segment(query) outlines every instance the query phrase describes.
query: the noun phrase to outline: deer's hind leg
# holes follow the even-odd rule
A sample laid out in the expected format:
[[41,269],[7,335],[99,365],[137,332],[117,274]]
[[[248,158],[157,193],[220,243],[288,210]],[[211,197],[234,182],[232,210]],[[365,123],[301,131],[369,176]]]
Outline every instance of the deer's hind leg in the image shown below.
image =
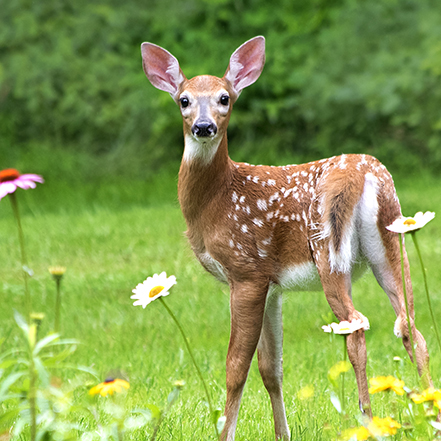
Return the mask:
[[[363,253],[366,257],[378,282],[388,296],[397,317],[394,328],[395,335],[403,340],[403,344],[407,351],[412,361],[414,361],[411,347],[402,279],[400,243],[401,237],[385,228],[402,215],[395,191],[392,180],[388,174],[383,174],[384,183],[381,187],[374,179],[366,180],[362,203],[369,198],[369,205],[374,209],[376,217],[360,215],[361,229],[370,233],[361,237],[361,244]],[[407,254],[403,243],[404,268],[407,297],[412,334],[415,349],[416,361],[419,374],[425,387],[431,386],[432,382],[429,369],[429,356],[425,339],[415,326],[415,319],[413,293]]]
[[[351,275],[343,273],[331,272],[329,264],[323,259],[318,267],[321,280],[328,303],[339,321],[351,321],[355,319],[360,319],[365,322],[365,317],[355,309],[351,297]],[[372,415],[366,372],[367,356],[364,330],[361,329],[345,336],[347,343],[347,352],[355,373],[359,395],[359,402],[360,410],[371,419]]]
[[[414,363],[413,354],[410,340],[409,331],[402,279],[400,249],[399,240],[402,240],[397,234],[388,232],[382,233],[383,241],[385,245],[385,253],[387,257],[387,261],[384,265],[372,264],[371,266],[374,274],[377,280],[389,298],[397,317],[394,327],[394,333],[398,338],[402,338],[403,344],[410,358]],[[411,281],[409,264],[405,248],[403,243],[404,267],[407,300],[412,334],[418,371],[424,388],[432,386],[432,381],[429,366],[429,355],[425,339],[415,326],[415,317],[413,291]]]

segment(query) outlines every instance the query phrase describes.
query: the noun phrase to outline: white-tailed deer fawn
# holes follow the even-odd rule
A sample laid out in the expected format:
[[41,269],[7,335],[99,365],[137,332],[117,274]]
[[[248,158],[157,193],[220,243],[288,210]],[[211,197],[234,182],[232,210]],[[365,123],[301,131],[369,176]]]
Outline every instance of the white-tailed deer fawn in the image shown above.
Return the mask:
[[[252,359],[257,347],[259,369],[273,407],[276,439],[290,439],[282,393],[282,305],[281,294],[283,290],[306,291],[323,289],[330,306],[338,320],[366,319],[354,307],[351,297],[351,283],[369,267],[388,296],[397,316],[394,330],[412,358],[401,278],[399,237],[385,228],[402,214],[390,174],[377,159],[366,155],[343,155],[304,164],[279,167],[251,165],[232,161],[228,156],[227,141],[227,128],[233,105],[243,89],[257,80],[265,64],[265,41],[263,37],[255,37],[242,45],[233,54],[223,78],[205,75],[187,79],[182,72],[176,58],[159,46],[149,43],[142,43],[143,69],[153,86],[169,93],[180,108],[183,120],[185,147],[179,174],[178,197],[188,228],[187,235],[194,253],[204,268],[231,287],[231,333],[227,358],[227,397],[225,411],[226,423],[220,439],[234,440],[240,401]],[[371,417],[370,401],[366,375],[366,350],[364,332],[360,330],[347,336],[347,350],[356,375],[361,410]],[[413,299],[408,261],[405,257],[405,268],[413,338],[415,343],[418,369],[427,385],[432,384],[428,368],[429,359],[425,341],[414,325]]]

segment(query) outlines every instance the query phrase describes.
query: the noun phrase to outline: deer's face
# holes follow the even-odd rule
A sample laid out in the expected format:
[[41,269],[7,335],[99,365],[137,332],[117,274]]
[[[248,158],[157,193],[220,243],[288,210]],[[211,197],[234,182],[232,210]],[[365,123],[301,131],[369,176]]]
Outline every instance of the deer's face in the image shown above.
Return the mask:
[[176,100],[180,108],[184,123],[184,132],[186,137],[190,136],[195,140],[204,144],[216,140],[220,140],[226,131],[228,124],[234,97],[226,81],[220,78],[206,75],[202,75],[193,78],[185,83]]

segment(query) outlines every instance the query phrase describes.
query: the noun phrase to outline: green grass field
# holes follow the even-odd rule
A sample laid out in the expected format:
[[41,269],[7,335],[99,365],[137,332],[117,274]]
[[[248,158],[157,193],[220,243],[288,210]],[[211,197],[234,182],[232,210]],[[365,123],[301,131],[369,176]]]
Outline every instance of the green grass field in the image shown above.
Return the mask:
[[[89,366],[97,371],[99,378],[72,370],[55,371],[65,388],[77,377],[81,383],[71,400],[83,402],[90,387],[110,375],[129,379],[131,386],[124,399],[126,408],[145,407],[149,402],[163,408],[176,380],[186,380],[180,396],[160,427],[156,440],[214,440],[213,428],[209,420],[204,392],[176,327],[159,302],[154,302],[145,309],[132,306],[131,290],[148,276],[163,271],[176,276],[178,283],[165,300],[186,330],[196,358],[208,385],[215,407],[223,408],[225,400],[225,361],[229,335],[229,291],[203,270],[193,256],[184,236],[185,224],[176,201],[175,177],[164,176],[162,180],[143,182],[112,182],[96,187],[91,182],[71,188],[68,184],[48,182],[34,190],[17,191],[30,266],[35,273],[30,282],[33,311],[46,313],[40,331],[41,337],[52,330],[54,316],[55,286],[48,271],[48,266],[59,265],[68,267],[62,285],[63,296],[61,329],[63,337],[78,339],[81,343],[69,359],[72,364]],[[321,326],[334,320],[323,293],[286,293],[284,297],[284,390],[286,407],[293,440],[335,440],[342,422],[330,399],[331,385],[327,377],[328,368],[343,358],[343,343],[341,338],[323,333]],[[403,379],[409,387],[416,386],[412,367],[401,343],[392,333],[395,317],[387,297],[369,273],[353,287],[355,307],[370,319],[371,330],[366,333],[368,353],[368,376],[394,375]],[[13,310],[23,311],[24,294],[16,227],[9,202],[6,198],[0,201],[0,314],[1,326],[0,337],[5,339],[0,352],[23,345],[23,338],[13,318]],[[243,397],[236,437],[237,441],[273,439],[272,415],[268,398],[254,359]],[[410,181],[402,180],[396,184],[405,215],[412,215],[417,211],[441,211],[441,183],[432,177],[421,177]],[[441,361],[425,298],[423,283],[412,241],[407,241],[413,277],[418,327],[426,338],[431,354],[431,368],[436,388],[441,386]],[[419,233],[419,240],[428,273],[435,316],[441,314],[441,274],[439,267],[441,252],[441,230],[439,218],[435,219]],[[406,419],[400,399],[392,394],[372,395],[373,413],[382,417],[390,415],[404,423]],[[348,416],[343,422],[345,428],[359,424],[358,400],[354,374],[351,369],[345,376],[346,405]],[[149,440],[152,429],[148,425],[147,432],[139,430],[124,439]],[[297,395],[302,388],[313,384],[315,396],[301,401]],[[394,439],[431,439],[414,437],[411,431],[400,430]],[[7,425],[0,428],[0,432],[9,430]]]

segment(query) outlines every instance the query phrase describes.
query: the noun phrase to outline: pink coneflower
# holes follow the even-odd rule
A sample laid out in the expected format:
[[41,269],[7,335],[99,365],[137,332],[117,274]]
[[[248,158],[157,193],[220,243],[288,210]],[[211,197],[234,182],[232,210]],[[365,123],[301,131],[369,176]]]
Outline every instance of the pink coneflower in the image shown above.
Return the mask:
[[0,170],[0,200],[8,194],[13,193],[19,187],[25,190],[31,188],[35,188],[37,183],[43,183],[44,179],[40,176],[35,174],[25,174],[21,175],[17,170],[12,168],[10,169]]

